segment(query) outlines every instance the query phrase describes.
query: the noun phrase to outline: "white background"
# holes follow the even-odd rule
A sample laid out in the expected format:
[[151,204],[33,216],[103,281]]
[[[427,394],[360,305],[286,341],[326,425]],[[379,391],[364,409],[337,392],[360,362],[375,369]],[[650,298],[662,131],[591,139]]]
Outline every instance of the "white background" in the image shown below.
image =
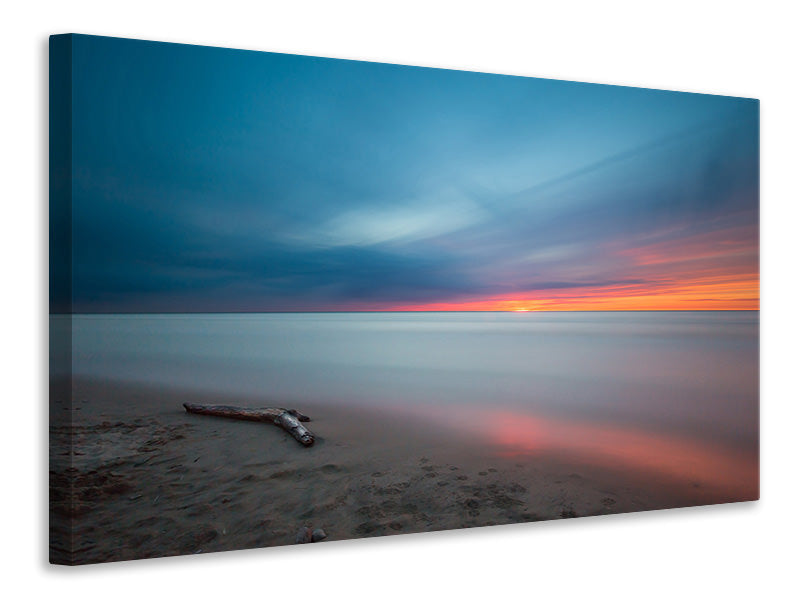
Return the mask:
[[[786,597],[797,593],[798,475],[797,341],[798,209],[798,19],[788,2],[565,2],[362,2],[285,2],[194,1],[6,2],[3,11],[1,120],[3,310],[2,403],[4,410],[0,539],[4,597],[123,598],[300,597],[471,597],[596,598]],[[761,98],[762,116],[762,501],[755,503],[481,529],[156,560],[69,569],[47,565],[46,467],[47,123],[46,36],[65,32],[96,34],[670,89]]]

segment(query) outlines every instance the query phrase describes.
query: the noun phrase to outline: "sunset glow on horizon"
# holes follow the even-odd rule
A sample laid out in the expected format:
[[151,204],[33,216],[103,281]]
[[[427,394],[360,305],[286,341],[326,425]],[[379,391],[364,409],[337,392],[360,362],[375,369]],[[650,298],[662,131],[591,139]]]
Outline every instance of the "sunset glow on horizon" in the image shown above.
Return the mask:
[[711,310],[760,310],[760,281],[758,269],[758,232],[755,226],[732,228],[673,241],[650,243],[631,249],[604,252],[607,256],[615,258],[631,278],[642,277],[642,282],[599,286],[554,286],[545,292],[510,293],[482,298],[474,298],[424,304],[398,305],[387,310],[410,311],[499,311],[522,312],[551,311],[630,311]]
[[636,311],[640,310],[655,311],[686,310],[759,310],[759,279],[754,280],[717,282],[709,281],[692,285],[678,284],[655,293],[649,293],[645,290],[613,289],[585,289],[581,295],[571,296],[567,292],[563,295],[553,294],[546,298],[540,296],[522,297],[518,295],[502,296],[472,301],[399,306],[391,309],[401,311],[507,311],[524,312],[547,311]]

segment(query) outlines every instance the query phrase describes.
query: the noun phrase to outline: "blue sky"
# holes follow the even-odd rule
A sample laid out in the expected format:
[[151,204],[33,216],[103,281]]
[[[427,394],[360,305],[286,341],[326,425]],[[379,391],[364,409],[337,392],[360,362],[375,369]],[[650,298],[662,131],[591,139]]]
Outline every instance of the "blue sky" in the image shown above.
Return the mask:
[[758,103],[754,100],[349,61],[73,35],[73,307],[76,312],[454,309],[463,308],[576,308],[625,298],[626,306],[701,308],[754,308],[758,301]]

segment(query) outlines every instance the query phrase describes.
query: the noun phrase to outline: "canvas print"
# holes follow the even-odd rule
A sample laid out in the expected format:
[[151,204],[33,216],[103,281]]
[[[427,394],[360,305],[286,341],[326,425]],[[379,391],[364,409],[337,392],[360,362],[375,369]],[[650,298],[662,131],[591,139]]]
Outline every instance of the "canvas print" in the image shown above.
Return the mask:
[[50,560],[69,565],[289,545],[755,500],[759,498],[759,104],[753,99],[79,35],[58,35],[50,40]]

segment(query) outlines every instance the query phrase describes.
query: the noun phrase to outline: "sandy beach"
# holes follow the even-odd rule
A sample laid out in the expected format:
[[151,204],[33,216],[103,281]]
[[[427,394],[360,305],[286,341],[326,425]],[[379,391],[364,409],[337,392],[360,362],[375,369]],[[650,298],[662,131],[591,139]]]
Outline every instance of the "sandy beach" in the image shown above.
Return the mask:
[[[264,406],[257,398],[231,397],[87,380],[73,381],[73,407],[60,407],[63,417],[71,415],[73,422],[54,420],[51,449],[51,560],[58,563],[79,564],[294,544],[300,527],[324,528],[328,543],[335,540],[607,514],[729,501],[743,498],[696,483],[600,466],[551,453],[515,456],[477,444],[468,437],[424,421],[385,412],[309,403],[296,407],[311,416],[310,428],[318,438],[313,448],[303,448],[286,433],[271,425],[186,414],[181,405],[185,401]],[[70,432],[74,435],[72,456],[66,446]],[[74,518],[72,542],[69,535],[68,518]]]

